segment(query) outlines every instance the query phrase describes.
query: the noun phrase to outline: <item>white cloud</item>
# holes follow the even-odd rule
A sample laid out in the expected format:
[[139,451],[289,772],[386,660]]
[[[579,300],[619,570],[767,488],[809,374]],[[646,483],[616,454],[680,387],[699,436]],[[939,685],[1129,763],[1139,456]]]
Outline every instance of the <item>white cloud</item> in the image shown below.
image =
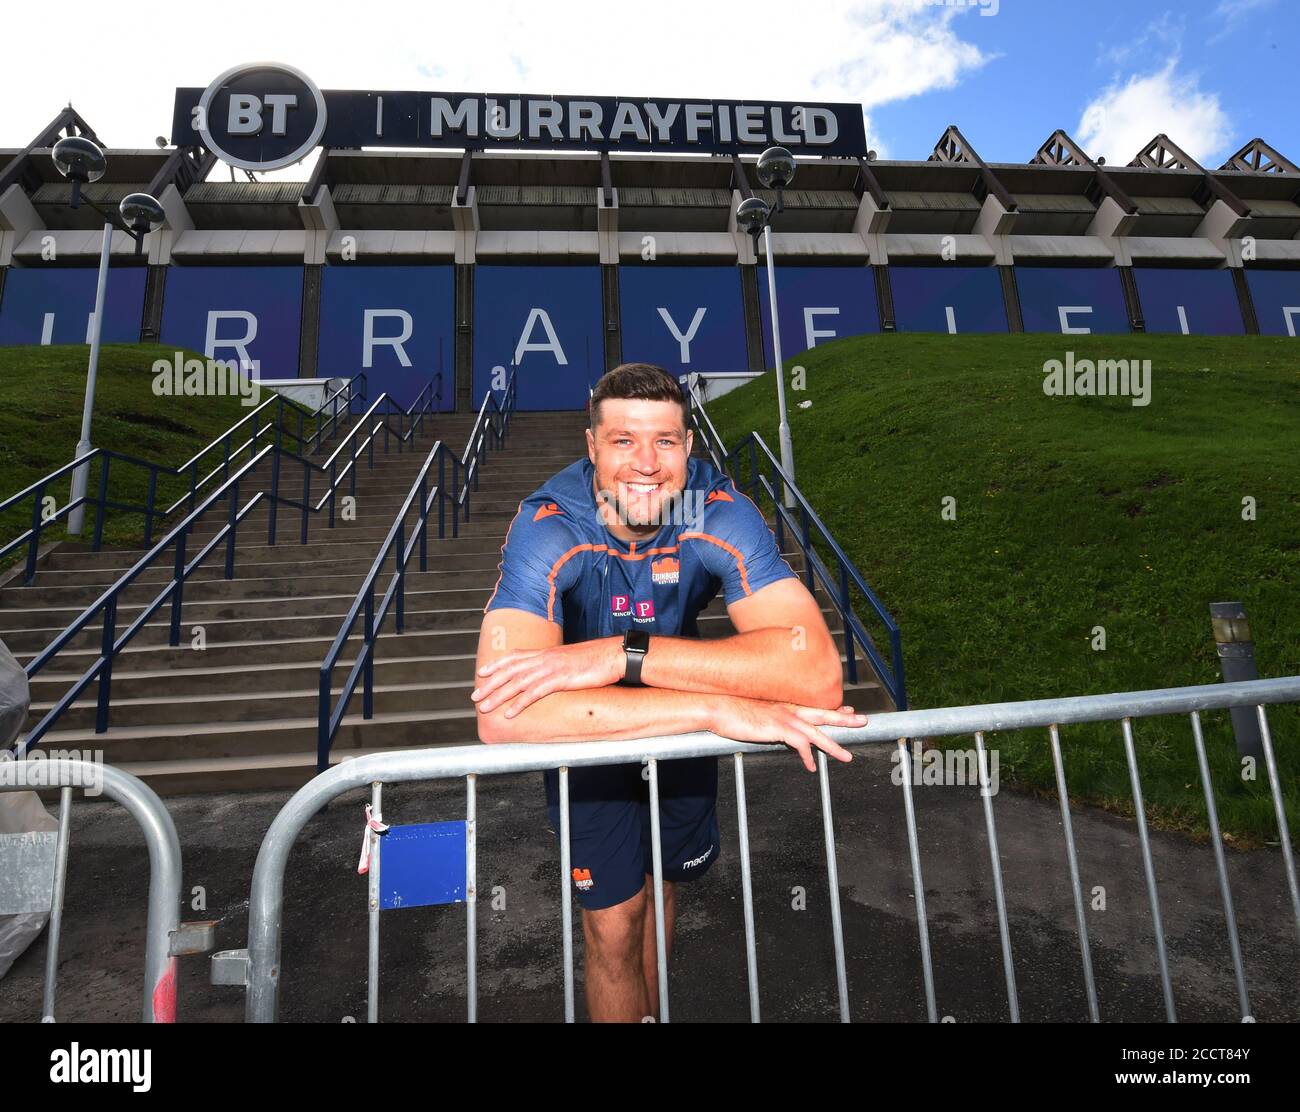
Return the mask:
[[152,146],[154,136],[169,134],[174,88],[204,85],[223,70],[243,62],[270,59],[295,64],[324,88],[425,89],[639,96],[750,97],[777,100],[819,99],[862,103],[864,110],[954,84],[989,58],[957,34],[958,9],[915,0],[869,0],[793,6],[779,0],[758,0],[743,6],[667,0],[651,5],[483,0],[473,5],[437,5],[411,0],[374,0],[357,10],[329,4],[317,6],[309,20],[293,5],[268,4],[223,14],[190,6],[171,7],[158,32],[140,31],[90,0],[64,0],[56,31],[46,8],[14,3],[5,10],[5,40],[25,45],[4,59],[6,95],[0,99],[0,146],[22,145],[70,100],[109,146]]
[[1212,161],[1215,155],[1223,152],[1230,139],[1230,123],[1217,94],[1200,90],[1196,77],[1176,74],[1176,59],[1171,59],[1162,70],[1152,74],[1131,76],[1125,84],[1114,83],[1086,106],[1077,130],[1079,141],[1092,157],[1105,156],[1109,162],[1125,165],[1159,133],[1164,133],[1202,164]]

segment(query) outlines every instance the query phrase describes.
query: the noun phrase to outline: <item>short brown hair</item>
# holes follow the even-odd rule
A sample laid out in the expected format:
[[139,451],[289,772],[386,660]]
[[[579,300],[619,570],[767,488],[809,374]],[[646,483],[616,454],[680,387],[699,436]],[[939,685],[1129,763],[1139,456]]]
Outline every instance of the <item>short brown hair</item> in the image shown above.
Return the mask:
[[607,399],[629,399],[678,402],[683,408],[683,425],[687,425],[686,400],[679,383],[663,368],[649,363],[624,363],[607,372],[596,385],[590,399],[590,421],[593,429],[599,422],[599,407],[601,402]]

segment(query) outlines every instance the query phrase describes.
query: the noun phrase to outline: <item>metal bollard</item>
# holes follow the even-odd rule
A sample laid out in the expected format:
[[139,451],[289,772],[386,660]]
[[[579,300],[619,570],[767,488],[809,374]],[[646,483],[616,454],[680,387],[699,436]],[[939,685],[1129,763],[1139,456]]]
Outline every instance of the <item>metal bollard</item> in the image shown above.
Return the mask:
[[[1254,644],[1242,602],[1238,602],[1210,603],[1213,630],[1224,683],[1259,679]],[[1259,725],[1253,708],[1233,707],[1231,713],[1234,733],[1239,754],[1261,760],[1264,755]]]

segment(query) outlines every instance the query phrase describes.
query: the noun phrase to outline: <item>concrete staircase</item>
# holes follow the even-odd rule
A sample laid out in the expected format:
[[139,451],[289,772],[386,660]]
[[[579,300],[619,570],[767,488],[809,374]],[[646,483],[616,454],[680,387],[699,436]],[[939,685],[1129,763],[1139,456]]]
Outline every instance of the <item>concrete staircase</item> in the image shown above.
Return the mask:
[[[221,549],[186,584],[181,647],[168,647],[166,605],[115,661],[111,726],[105,734],[94,734],[94,684],[42,741],[47,749],[103,749],[105,759],[143,778],[161,793],[298,786],[315,773],[319,668],[435,436],[462,451],[473,417],[443,414],[412,452],[376,457],[374,470],[358,472],[356,520],[327,529],[323,517],[312,522],[309,545],[299,545],[297,513],[281,509],[276,546],[265,545],[265,511],[259,507],[242,524],[234,580],[223,579]],[[505,450],[491,454],[458,539],[429,537],[429,571],[407,573],[405,633],[396,635],[390,614],[375,654],[375,717],[364,721],[358,689],[333,743],[333,761],[374,750],[476,742],[474,711],[469,695],[482,610],[496,582],[501,546],[519,501],[581,453],[585,413],[516,414]],[[77,551],[65,546],[49,555],[33,586],[0,588],[0,638],[26,664],[142,554],[142,550]],[[98,625],[80,634],[32,683],[31,727],[98,656]],[[152,570],[120,600],[120,632],[171,576],[169,565]],[[873,680],[846,689],[846,701],[865,710],[883,709],[888,698]],[[703,636],[726,636],[732,629],[720,598],[700,617]],[[209,520],[196,523],[190,551],[222,525],[225,509],[215,506]],[[346,677],[361,641],[356,633],[335,669],[336,686]],[[838,631],[837,615],[823,598],[826,620]],[[193,647],[201,625],[204,648]],[[798,571],[797,554],[786,553]]]

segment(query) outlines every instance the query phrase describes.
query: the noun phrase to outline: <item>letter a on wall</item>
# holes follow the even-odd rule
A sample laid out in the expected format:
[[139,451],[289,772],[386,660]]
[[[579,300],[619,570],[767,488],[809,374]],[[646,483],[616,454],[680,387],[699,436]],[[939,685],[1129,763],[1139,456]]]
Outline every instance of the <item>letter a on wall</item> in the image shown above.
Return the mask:
[[494,367],[516,370],[519,386],[518,405],[523,410],[577,410],[586,408],[589,390],[605,370],[601,284],[598,267],[530,266],[479,266],[475,274],[474,363],[474,402],[476,409],[488,389],[493,387]]

